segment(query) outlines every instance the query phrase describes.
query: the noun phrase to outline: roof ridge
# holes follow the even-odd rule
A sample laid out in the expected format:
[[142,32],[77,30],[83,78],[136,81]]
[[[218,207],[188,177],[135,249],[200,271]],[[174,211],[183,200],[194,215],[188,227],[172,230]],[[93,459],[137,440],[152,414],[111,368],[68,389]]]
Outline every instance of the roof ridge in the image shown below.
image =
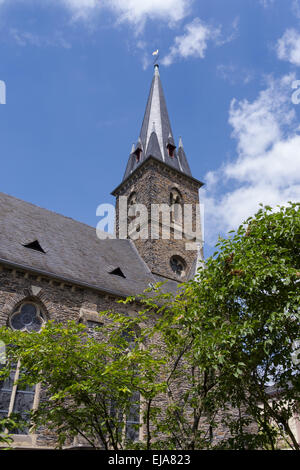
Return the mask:
[[[60,213],[43,207],[28,201],[26,201],[6,193],[0,191],[0,198],[3,194],[3,196],[10,198],[23,204],[26,204],[35,208],[37,208],[48,213],[53,214],[71,221],[89,228],[90,229],[95,230],[95,227],[92,226],[80,221],[73,218]],[[111,235],[113,234],[109,234],[107,235]],[[107,232],[102,232],[105,233]]]

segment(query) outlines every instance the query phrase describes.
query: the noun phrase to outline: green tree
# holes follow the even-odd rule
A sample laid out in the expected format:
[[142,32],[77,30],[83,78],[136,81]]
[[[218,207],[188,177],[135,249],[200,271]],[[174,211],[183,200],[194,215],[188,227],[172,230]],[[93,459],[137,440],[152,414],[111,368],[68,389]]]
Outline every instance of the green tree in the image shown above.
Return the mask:
[[[228,403],[240,412],[236,415],[228,414],[225,420],[231,431],[231,438],[222,444],[226,447],[237,448],[275,448],[278,435],[293,449],[300,449],[290,424],[291,417],[299,412],[300,394],[299,364],[295,345],[299,339],[300,225],[299,204],[291,204],[287,207],[281,207],[274,211],[269,207],[264,207],[228,238],[219,241],[217,253],[207,261],[205,269],[200,270],[196,278],[183,287],[183,292],[175,300],[171,307],[182,311],[182,327],[189,330],[187,336],[193,337],[193,355],[201,370],[206,362],[209,369],[213,369],[218,379],[216,394],[213,398],[217,408],[225,410]],[[272,399],[269,392],[271,383],[276,391],[276,399]],[[257,429],[249,430],[249,422],[256,423]]]
[[[280,437],[290,448],[300,449],[289,421],[298,410],[300,401],[299,354],[297,347],[299,338],[300,227],[299,204],[290,203],[288,207],[278,207],[276,211],[264,206],[226,239],[220,239],[217,252],[210,258],[194,279],[181,285],[177,295],[165,294],[160,284],[137,298],[128,298],[125,303],[134,303],[140,312],[132,316],[110,312],[102,313],[103,325],[99,330],[99,338],[89,337],[86,327],[70,322],[66,326],[50,323],[39,333],[14,332],[4,328],[0,330],[0,338],[7,344],[14,344],[7,352],[6,374],[11,364],[21,361],[23,373],[19,379],[29,384],[40,383],[45,394],[37,411],[32,414],[32,423],[37,426],[45,425],[57,434],[60,448],[74,437],[81,434],[94,448],[189,449],[276,449]],[[143,442],[136,441],[125,432],[133,409],[140,405],[140,424],[133,425],[143,433]],[[225,426],[228,432],[220,435],[220,429]]]
[[[6,348],[7,362],[1,373],[3,378],[8,376],[14,364],[20,361],[21,371],[18,381],[19,385],[41,385],[41,401],[37,410],[32,412],[30,417],[32,425],[37,428],[43,426],[57,435],[58,447],[72,444],[74,436],[81,436],[87,444],[99,449],[122,449],[127,447],[132,440],[132,434],[138,434],[139,424],[130,424],[131,416],[139,405],[140,400],[139,391],[143,383],[136,371],[142,366],[146,369],[149,363],[149,380],[157,365],[146,350],[140,350],[136,345],[137,341],[134,329],[136,321],[124,316],[115,316],[108,325],[98,328],[95,337],[89,335],[86,326],[69,321],[66,325],[49,322],[41,332],[29,333],[2,328],[0,334],[2,341],[12,346]],[[103,321],[107,320],[108,316],[103,316]]]
[[[300,395],[299,352],[299,339],[300,227],[299,204],[290,203],[287,207],[262,207],[256,215],[249,219],[226,239],[219,239],[218,250],[206,263],[205,268],[200,269],[195,279],[181,286],[181,292],[174,298],[157,290],[156,297],[144,295],[139,299],[144,305],[143,315],[156,312],[157,316],[154,328],[148,330],[148,337],[158,334],[162,338],[160,355],[165,358],[164,372],[168,403],[163,422],[158,418],[154,424],[157,431],[162,431],[170,438],[162,444],[182,448],[222,448],[245,449],[254,448],[276,449],[279,437],[290,448],[299,450],[299,445],[291,424],[291,418],[299,413]],[[218,441],[212,438],[215,429],[225,424],[231,433]]]
[[5,449],[7,449],[6,450],[11,448],[11,443],[14,441],[9,433],[13,433],[16,429],[20,429],[21,425],[21,419],[17,416],[9,416],[11,417],[6,417],[0,420],[0,450]]

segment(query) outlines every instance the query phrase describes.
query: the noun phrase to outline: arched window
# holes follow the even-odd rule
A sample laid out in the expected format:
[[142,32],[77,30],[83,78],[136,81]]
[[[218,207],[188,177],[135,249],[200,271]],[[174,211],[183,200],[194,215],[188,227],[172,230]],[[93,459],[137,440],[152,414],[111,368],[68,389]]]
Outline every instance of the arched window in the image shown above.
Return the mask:
[[132,192],[128,198],[128,206],[132,206],[136,204],[137,202],[137,197],[136,192]]
[[[129,407],[125,413],[122,404],[119,409],[115,400],[111,400],[110,405],[110,414],[113,419],[117,418],[120,424],[124,426],[122,432],[122,444],[125,445],[127,440],[134,441],[139,441],[140,417],[140,393],[136,390],[129,398]],[[124,354],[129,353],[135,346],[136,337],[141,333],[138,327],[134,327],[133,329],[130,328],[121,330],[121,337],[124,342],[120,348]],[[138,374],[137,370],[134,374]]]
[[[130,398],[130,406],[129,413],[125,417],[125,429],[124,438],[126,442],[126,440],[137,441],[139,438],[140,411],[140,392],[135,392]],[[132,330],[125,330],[122,332],[122,336],[128,345],[128,350],[132,350],[134,346],[135,339],[140,333],[138,326]]]
[[182,222],[182,197],[179,191],[175,188],[173,188],[170,193],[170,200],[171,212],[172,222]]
[[20,429],[14,429],[14,434],[29,434],[29,425],[30,411],[34,408],[34,404],[36,393],[36,389],[39,387],[18,384],[18,379],[19,381],[21,371],[20,362],[10,370],[10,375],[2,381],[0,381],[0,419],[5,418],[13,414],[18,414],[26,422],[28,422],[28,426],[23,427]]
[[135,206],[137,203],[137,197],[136,192],[132,192],[128,198],[128,220],[129,224],[132,220],[134,220],[136,216]]
[[[31,410],[35,408],[36,403],[39,391],[39,386],[28,386],[19,384],[18,382],[21,373],[25,373],[21,369],[21,365],[19,361],[16,366],[11,369],[10,376],[0,382],[0,419],[8,416],[13,413],[20,414],[23,419],[29,423],[29,415]],[[12,329],[17,330],[31,332],[37,332],[41,330],[46,321],[46,318],[39,305],[30,301],[24,301],[13,312],[9,319],[9,325]],[[29,434],[29,427],[18,430],[14,430],[14,434]]]

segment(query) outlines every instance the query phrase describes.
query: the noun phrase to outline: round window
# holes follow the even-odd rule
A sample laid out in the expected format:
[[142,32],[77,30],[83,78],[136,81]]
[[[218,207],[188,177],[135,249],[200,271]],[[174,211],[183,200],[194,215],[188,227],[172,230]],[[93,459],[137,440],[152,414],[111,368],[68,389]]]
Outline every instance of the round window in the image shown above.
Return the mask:
[[22,303],[18,308],[13,314],[10,319],[10,325],[12,329],[16,330],[29,331],[27,332],[36,331],[40,331],[42,327],[45,322],[43,315],[39,307],[32,303]]
[[170,265],[172,270],[176,275],[180,277],[184,275],[185,274],[186,264],[184,260],[181,257],[177,256],[172,256],[170,260]]

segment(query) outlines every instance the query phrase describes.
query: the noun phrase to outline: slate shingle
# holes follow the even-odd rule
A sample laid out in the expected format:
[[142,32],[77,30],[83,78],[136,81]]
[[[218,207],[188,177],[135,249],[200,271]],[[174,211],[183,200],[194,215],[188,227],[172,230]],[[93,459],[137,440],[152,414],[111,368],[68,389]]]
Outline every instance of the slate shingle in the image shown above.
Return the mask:
[[[96,234],[96,229],[67,217],[47,210],[0,192],[0,260],[33,270],[42,273],[93,287],[97,289],[124,296],[135,295],[144,291],[151,283],[155,283],[156,279],[138,253],[133,241],[112,239],[100,240]],[[37,240],[45,252],[43,253],[23,246]],[[109,273],[119,267],[126,277],[116,276]]]

